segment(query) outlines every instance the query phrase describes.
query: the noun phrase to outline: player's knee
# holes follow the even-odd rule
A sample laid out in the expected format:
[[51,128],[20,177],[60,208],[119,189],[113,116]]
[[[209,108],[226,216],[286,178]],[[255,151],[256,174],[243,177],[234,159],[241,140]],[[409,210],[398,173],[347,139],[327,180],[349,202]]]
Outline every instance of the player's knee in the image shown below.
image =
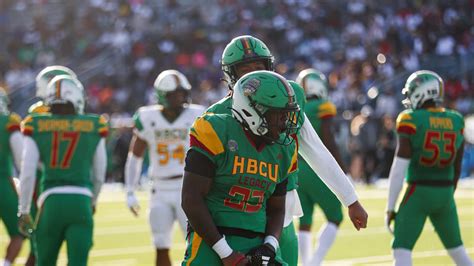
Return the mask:
[[168,250],[171,246],[171,234],[165,233],[154,233],[153,236],[153,241],[154,245],[158,253],[158,250]]

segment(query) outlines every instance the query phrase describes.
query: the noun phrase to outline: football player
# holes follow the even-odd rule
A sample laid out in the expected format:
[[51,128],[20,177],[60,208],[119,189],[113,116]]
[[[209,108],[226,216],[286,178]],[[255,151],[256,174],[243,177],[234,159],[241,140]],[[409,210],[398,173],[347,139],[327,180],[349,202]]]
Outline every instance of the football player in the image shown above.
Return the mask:
[[[301,129],[298,133],[299,152],[302,156],[323,181],[337,196],[342,203],[348,207],[349,216],[356,229],[365,228],[367,221],[367,214],[359,202],[355,191],[352,185],[339,166],[327,149],[323,144],[304,114],[298,119]],[[222,57],[222,69],[229,84],[234,84],[237,79],[248,72],[265,69],[273,71],[273,56],[265,44],[260,40],[252,36],[244,35],[235,38],[228,44],[224,50]],[[296,233],[292,222],[294,216],[298,217],[302,215],[301,207],[296,190],[297,185],[297,177],[290,176],[286,201],[286,208],[284,226],[280,243],[283,259],[291,265],[296,265],[298,258],[298,243]],[[220,101],[208,108],[207,112],[218,113],[230,113],[232,102],[232,96],[227,96]],[[304,110],[305,99],[303,89],[296,83],[290,80],[290,84],[294,90],[301,109]]]
[[[49,82],[44,98],[44,103],[49,109],[50,113],[29,115],[22,123],[22,131],[24,135],[24,148],[20,178],[20,184],[19,229],[26,235],[30,235],[36,238],[37,248],[36,264],[41,265],[56,265],[59,250],[63,241],[67,242],[68,265],[87,265],[88,253],[92,246],[93,216],[98,195],[102,184],[105,178],[106,160],[105,137],[108,133],[108,126],[105,117],[91,114],[83,114],[85,99],[83,86],[78,80],[68,75],[60,75],[55,77]],[[44,166],[43,174],[40,180],[40,195],[37,201],[41,214],[34,223],[30,215],[30,207],[35,186],[37,165],[40,159]]]
[[10,237],[10,241],[7,245],[3,265],[8,266],[12,264],[20,251],[23,241],[23,237],[19,231],[17,226],[18,220],[16,213],[18,208],[18,195],[15,184],[13,180],[13,168],[14,164],[20,170],[22,146],[22,136],[20,132],[20,123],[21,119],[17,114],[10,112],[8,108],[9,100],[4,88],[0,88],[0,195],[2,195],[0,201],[0,218],[4,224]]
[[274,72],[266,71],[255,71],[243,76],[233,88],[232,103],[232,115],[207,113],[195,121],[191,130],[191,148],[187,154],[182,194],[182,206],[189,220],[189,228],[185,258],[182,265],[287,265],[278,254],[278,240],[282,230],[285,212],[285,199],[288,176],[296,174],[297,166],[297,154],[296,145],[292,136],[296,132],[299,109],[293,89],[283,77]]
[[[390,224],[394,220],[393,238],[392,246],[395,265],[412,265],[412,259],[411,252],[423,229],[426,218],[429,218],[448,253],[457,265],[472,265],[472,261],[468,256],[462,242],[454,195],[460,172],[464,142],[463,132],[464,122],[462,115],[455,111],[442,107],[444,92],[444,84],[440,76],[434,72],[425,70],[419,70],[410,75],[402,91],[406,98],[403,102],[407,109],[401,112],[397,118],[396,129],[398,140],[397,150],[389,173],[389,190],[386,219],[386,226],[392,231]],[[395,205],[403,184],[404,178],[409,185],[396,213]]]
[[156,265],[172,265],[169,256],[169,251],[172,241],[172,228],[176,219],[184,233],[186,226],[186,217],[181,207],[181,200],[180,196],[185,155],[189,147],[189,130],[194,120],[205,111],[204,106],[189,104],[189,93],[191,86],[187,78],[177,70],[165,70],[159,74],[155,81],[154,86],[159,105],[140,107],[134,116],[135,125],[133,138],[132,138],[125,168],[125,177],[127,192],[127,204],[133,214],[138,216],[139,204],[134,192],[141,173],[143,159],[146,148],[148,149],[150,161],[149,175],[153,182],[153,187],[151,191],[149,219],[153,237],[153,242],[156,249]]
[[[67,75],[77,79],[76,74],[70,69],[64,66],[58,65],[54,65],[43,68],[37,75],[35,79],[36,91],[36,95],[40,100],[30,106],[27,113],[31,114],[48,113],[49,111],[49,107],[45,105],[43,101],[47,94],[47,85],[55,76],[60,75]],[[36,174],[37,179],[35,187],[35,192],[33,198],[33,204],[31,204],[31,211],[30,213],[31,217],[36,217],[37,211],[36,200],[37,200],[36,196],[39,195],[39,179],[41,176],[43,167],[40,161]],[[30,252],[25,266],[34,266],[35,262],[36,244],[34,243],[34,239],[30,239]]]
[[[320,265],[335,239],[339,225],[342,221],[343,217],[341,204],[337,198],[321,180],[304,159],[299,156],[298,193],[304,214],[300,219],[298,239],[300,255],[303,265]],[[332,119],[336,114],[336,106],[327,99],[328,93],[328,84],[325,75],[319,71],[314,69],[305,69],[299,73],[296,82],[303,87],[307,98],[307,102],[304,111],[312,125],[324,144],[328,149],[342,168],[345,168],[334,141],[334,134],[332,131]],[[313,213],[316,204],[320,207],[326,217],[327,223],[320,230],[318,234],[318,245],[313,255],[311,255],[311,229]]]

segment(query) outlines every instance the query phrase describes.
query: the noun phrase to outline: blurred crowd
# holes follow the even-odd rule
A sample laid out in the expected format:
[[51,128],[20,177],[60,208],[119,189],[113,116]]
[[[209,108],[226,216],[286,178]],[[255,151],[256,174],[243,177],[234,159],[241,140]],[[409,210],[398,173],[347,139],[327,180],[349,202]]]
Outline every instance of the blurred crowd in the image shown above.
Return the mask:
[[[2,42],[0,46],[0,85],[10,90],[15,111],[25,115],[27,104],[34,96],[33,90],[34,76],[45,66],[55,64],[66,65],[76,72],[86,88],[88,96],[88,112],[109,113],[112,121],[126,121],[138,107],[154,102],[152,84],[158,73],[165,69],[174,68],[183,72],[193,83],[192,98],[195,103],[209,105],[226,95],[228,87],[223,81],[219,62],[224,47],[233,37],[244,34],[254,35],[266,43],[275,57],[276,71],[292,79],[304,68],[313,67],[323,71],[330,80],[330,99],[338,106],[337,137],[342,153],[351,167],[351,175],[357,180],[368,182],[387,176],[396,144],[394,133],[395,117],[401,109],[401,88],[410,73],[421,68],[437,71],[444,79],[446,87],[446,104],[466,115],[474,111],[474,0],[413,1],[365,0],[279,0],[83,0],[1,0],[0,5],[0,31]],[[110,175],[114,179],[121,179],[121,172],[131,132],[125,128],[129,124],[116,122],[116,131],[109,144],[113,156],[110,166],[117,172]]]

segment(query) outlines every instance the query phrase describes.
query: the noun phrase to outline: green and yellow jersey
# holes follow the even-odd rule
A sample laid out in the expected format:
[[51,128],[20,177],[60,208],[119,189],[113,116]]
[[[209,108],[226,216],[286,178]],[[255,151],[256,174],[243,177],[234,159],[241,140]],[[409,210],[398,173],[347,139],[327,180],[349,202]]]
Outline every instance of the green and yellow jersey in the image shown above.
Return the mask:
[[306,115],[311,123],[316,132],[320,135],[321,133],[321,124],[322,120],[331,118],[335,117],[337,113],[336,106],[328,100],[322,99],[311,99],[307,101],[304,111]]
[[20,123],[21,119],[20,116],[14,113],[11,113],[7,115],[0,115],[0,178],[9,178],[12,176],[13,166],[13,161],[12,152],[10,146],[10,137],[13,132],[20,130]]
[[412,154],[406,178],[408,182],[423,180],[430,180],[437,181],[441,180],[454,181],[454,163],[457,152],[463,142],[464,118],[456,111],[443,108],[430,108],[424,109],[406,110],[400,113],[397,119],[396,128],[398,135],[409,139],[411,144]]
[[266,224],[266,201],[273,193],[277,184],[282,182],[297,171],[297,151],[295,142],[287,146],[274,144],[257,147],[239,122],[230,115],[206,113],[195,121],[191,129],[190,135],[191,149],[203,154],[215,164],[216,169],[211,188],[205,199],[208,208],[216,226],[237,228],[264,233]]
[[31,137],[37,145],[44,168],[40,182],[40,191],[42,192],[53,187],[64,186],[75,186],[92,188],[92,184],[90,176],[90,170],[92,166],[93,159],[97,145],[102,137],[106,137],[108,133],[108,126],[105,117],[91,114],[83,115],[55,115],[47,114],[33,114],[26,117],[22,123],[22,130],[23,134]]
[[[232,115],[231,109],[232,109],[232,96],[227,96],[209,107],[206,112],[208,113],[221,114],[227,114]],[[306,98],[305,97],[303,88],[293,81],[287,80],[292,87],[295,93],[296,99],[301,111],[300,115],[298,119],[298,124],[300,128],[304,121],[304,110],[306,102]],[[289,177],[287,188],[287,191],[290,191],[297,188],[297,175],[295,174]]]

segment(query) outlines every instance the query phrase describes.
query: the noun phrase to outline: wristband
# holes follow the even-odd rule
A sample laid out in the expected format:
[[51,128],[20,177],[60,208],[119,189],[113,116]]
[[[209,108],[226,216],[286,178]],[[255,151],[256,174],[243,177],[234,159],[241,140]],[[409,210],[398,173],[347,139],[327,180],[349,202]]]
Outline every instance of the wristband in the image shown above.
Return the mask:
[[279,243],[277,239],[272,235],[267,235],[264,240],[264,244],[268,244],[272,246],[274,248],[275,252],[276,252],[279,247]]
[[225,239],[225,236],[224,236],[212,246],[212,248],[218,255],[221,259],[223,259],[231,255],[233,251]]

